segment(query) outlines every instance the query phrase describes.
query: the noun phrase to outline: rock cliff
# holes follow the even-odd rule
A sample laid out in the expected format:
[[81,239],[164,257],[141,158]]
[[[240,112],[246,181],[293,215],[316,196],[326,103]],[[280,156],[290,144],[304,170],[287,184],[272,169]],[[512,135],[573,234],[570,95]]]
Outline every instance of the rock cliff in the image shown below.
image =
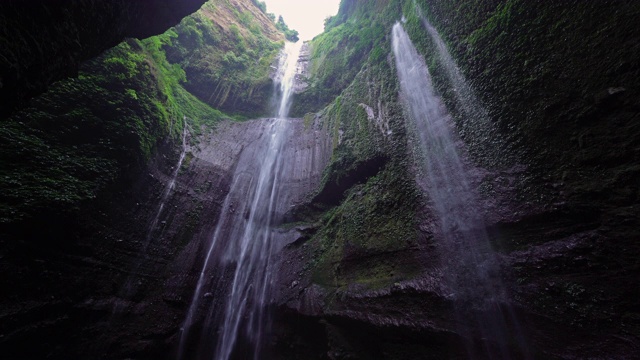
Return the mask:
[[[472,183],[480,192],[482,212],[510,299],[510,306],[526,331],[532,357],[538,358],[608,357],[627,358],[638,349],[637,315],[632,304],[637,292],[631,284],[635,271],[631,254],[639,253],[632,228],[637,227],[637,113],[635,46],[629,41],[639,35],[629,27],[639,8],[630,2],[535,4],[518,1],[425,1],[399,3],[383,1],[342,2],[340,13],[328,21],[327,31],[311,43],[309,90],[297,96],[310,111],[334,94],[341,94],[322,111],[333,128],[336,146],[322,186],[307,209],[327,209],[315,218],[303,209],[297,219],[310,221],[302,241],[286,248],[279,297],[282,337],[298,339],[288,348],[282,339],[279,356],[321,358],[324,352],[330,358],[465,358],[465,343],[478,341],[465,336],[444,281],[438,250],[437,220],[412,180],[417,169],[412,166],[411,130],[405,127],[392,58],[380,55],[380,49],[390,49],[390,26],[404,16],[412,39],[426,61],[436,87],[455,120],[457,130],[472,161]],[[322,344],[312,350],[303,345],[320,337]],[[451,58],[444,57],[438,47],[448,48]]]
[[206,1],[202,0],[172,1],[153,0],[149,1],[72,1],[62,0],[53,2],[40,0],[19,1],[9,0],[0,3],[0,33],[2,34],[0,64],[0,118],[4,119],[14,110],[25,106],[30,98],[45,91],[52,82],[77,74],[80,63],[96,56],[119,43],[126,37],[143,38],[159,34],[178,23],[183,17],[196,11]]
[[[505,345],[505,358],[561,359],[592,358],[634,358],[640,350],[637,277],[639,169],[638,84],[638,3],[624,0],[551,2],[456,0],[343,0],[338,14],[326,20],[326,31],[308,44],[293,104],[292,134],[285,148],[284,183],[292,197],[279,200],[284,221],[278,226],[278,277],[274,279],[273,324],[265,357],[280,359],[395,359],[490,358],[481,347],[493,343],[475,331],[471,320],[499,314],[519,319],[508,331],[523,335]],[[231,115],[252,116],[268,109],[270,68],[282,38],[249,1],[231,0],[224,7],[208,6],[165,34],[145,41],[130,40],[82,67],[79,79],[52,86],[54,91],[34,100],[34,106],[13,115],[1,134],[6,140],[2,166],[12,171],[0,180],[10,192],[0,194],[10,229],[3,232],[0,266],[3,274],[0,325],[0,344],[9,358],[103,358],[174,359],[186,313],[220,214],[236,209],[224,206],[236,164],[247,157],[260,157],[256,144],[271,120],[233,121]],[[477,216],[482,218],[497,275],[503,285],[494,310],[472,303],[462,310],[446,276],[449,260],[442,251],[441,217],[434,209],[432,196],[423,191],[424,168],[393,54],[391,28],[400,21],[424,62],[462,152],[470,187],[477,191]],[[226,296],[205,292],[201,304],[222,306]],[[77,143],[78,134],[91,134],[93,128],[105,135]],[[24,174],[59,167],[36,181]],[[207,315],[199,310],[193,323],[204,328]],[[136,128],[129,129],[113,119],[131,119]],[[75,129],[79,119],[92,124],[86,131]],[[117,183],[106,177],[113,169],[122,176]],[[224,280],[231,266],[214,274]],[[195,341],[186,353],[198,357]],[[37,151],[52,157],[27,157]],[[74,101],[86,109],[73,111]],[[82,194],[82,201],[64,196]]]

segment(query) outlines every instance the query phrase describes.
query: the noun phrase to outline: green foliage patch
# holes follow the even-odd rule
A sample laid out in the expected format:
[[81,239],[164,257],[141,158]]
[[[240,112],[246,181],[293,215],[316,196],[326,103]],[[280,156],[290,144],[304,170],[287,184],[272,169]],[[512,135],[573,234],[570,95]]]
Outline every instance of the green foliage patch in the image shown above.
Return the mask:
[[[356,75],[365,63],[379,63],[386,60],[386,56],[389,52],[387,34],[392,24],[400,18],[399,8],[397,4],[393,2],[377,0],[370,0],[361,2],[345,1],[341,2],[341,10],[337,15],[327,20],[325,26],[325,32],[315,37],[310,43],[311,52],[309,69],[310,73],[310,81],[308,89],[303,93],[296,95],[292,111],[293,116],[300,116],[309,111],[318,111],[327,105],[347,87],[353,82]],[[370,11],[375,8],[380,11]],[[349,15],[345,15],[346,10]]]
[[53,84],[47,92],[33,100],[31,106],[19,112],[0,125],[1,150],[0,161],[0,222],[7,223],[24,220],[54,212],[71,214],[87,201],[98,197],[105,189],[135,170],[143,167],[159,142],[169,136],[179,138],[184,126],[183,119],[189,117],[191,124],[190,131],[195,134],[201,133],[202,126],[212,126],[225,115],[212,109],[182,88],[181,83],[185,81],[185,73],[179,65],[169,63],[161,49],[176,33],[170,32],[141,42],[130,39],[82,66],[79,76]]
[[273,40],[264,32],[263,27],[271,27],[275,33],[276,29],[268,18],[256,19],[252,13],[239,11],[229,3],[216,3],[208,2],[200,11],[185,19],[177,26],[160,37],[156,37],[149,40],[158,51],[164,53],[169,63],[184,69],[185,77],[184,88],[203,102],[214,108],[243,117],[253,117],[264,116],[273,90],[272,82],[269,76],[276,57],[283,44],[282,41]]
[[282,16],[279,16],[277,21],[276,24],[276,28],[284,33],[286,39],[293,42],[297,42],[299,39],[298,35],[299,35],[298,31],[289,28],[287,24],[285,22]]
[[21,219],[35,213],[69,209],[79,205],[82,201],[95,198],[104,188],[123,173],[144,163],[158,140],[172,131],[177,125],[165,109],[166,104],[161,101],[167,95],[158,87],[157,66],[147,59],[144,49],[138,41],[129,40],[83,66],[78,78],[65,80],[54,84],[49,91],[33,101],[32,105],[1,124],[0,186],[3,190],[0,196],[2,205],[0,221],[6,223]]
[[[402,109],[397,97],[398,87],[392,62],[386,60],[391,48],[389,35],[393,23],[401,18],[400,8],[397,3],[382,1],[357,2],[343,1],[338,16],[327,21],[326,31],[311,42],[311,87],[295,99],[306,106],[313,101],[320,107],[325,100],[328,104],[318,115],[326,132],[332,136],[333,152],[314,201],[329,207],[319,218],[316,232],[308,243],[313,261],[310,267],[313,281],[333,292],[374,289],[392,286],[395,282],[409,279],[420,272],[420,264],[413,258],[412,251],[417,245],[416,214],[420,201],[410,169]],[[350,14],[341,21],[345,12]]]
[[[228,2],[209,2],[197,13],[184,19],[179,25],[161,35],[142,40],[128,40],[82,66],[78,77],[61,81],[51,86],[49,91],[33,100],[32,104],[0,125],[0,222],[7,223],[47,216],[53,213],[63,216],[73,213],[89,200],[97,198],[108,188],[113,191],[112,186],[145,166],[159,142],[169,138],[180,139],[187,118],[191,135],[197,135],[227,116],[210,106],[227,110],[240,116],[263,115],[271,93],[270,67],[282,45],[276,29],[264,12],[240,12]],[[265,30],[274,30],[270,36],[265,35]]]

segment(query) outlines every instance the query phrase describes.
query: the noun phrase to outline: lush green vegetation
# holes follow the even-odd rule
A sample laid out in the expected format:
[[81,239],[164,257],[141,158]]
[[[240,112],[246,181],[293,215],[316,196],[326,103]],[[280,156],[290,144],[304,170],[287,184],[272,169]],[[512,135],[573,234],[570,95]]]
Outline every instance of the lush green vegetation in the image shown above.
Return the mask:
[[154,65],[147,62],[143,47],[136,41],[129,41],[120,45],[97,59],[86,64],[77,79],[71,79],[54,84],[48,92],[35,100],[31,106],[0,125],[2,140],[1,162],[2,202],[2,222],[9,222],[21,218],[30,213],[76,205],[83,200],[94,198],[103,187],[117,177],[120,171],[134,166],[148,156],[159,136],[168,134],[173,128],[172,120],[164,105],[159,99],[164,95],[157,85]]
[[211,124],[222,117],[221,113],[211,109],[180,87],[179,82],[184,79],[184,71],[165,62],[161,52],[136,40],[128,40],[97,58],[83,65],[78,77],[58,82],[47,92],[33,101],[32,105],[1,124],[0,186],[4,189],[1,195],[1,221],[6,223],[53,210],[72,211],[83,201],[95,198],[111,183],[145,164],[159,141],[168,136],[179,137],[183,130],[183,116],[194,119],[191,129],[197,132],[200,124]]
[[190,131],[195,135],[199,135],[203,128],[214,126],[217,121],[228,116],[218,110],[211,107],[197,98],[185,89],[183,86],[186,81],[186,73],[179,64],[172,64],[166,58],[165,47],[169,46],[168,42],[175,34],[172,28],[163,34],[143,40],[142,43],[146,51],[146,55],[153,61],[160,75],[157,80],[158,86],[166,97],[166,102],[167,108],[171,113],[174,118],[186,117],[189,119]]
[[[325,130],[332,136],[333,150],[332,157],[323,177],[321,186],[314,198],[312,208],[327,209],[317,219],[312,214],[308,220],[317,223],[318,229],[309,242],[313,262],[310,268],[313,281],[334,292],[382,288],[415,275],[421,267],[412,256],[411,250],[417,243],[415,214],[419,202],[413,179],[410,175],[402,108],[397,99],[398,90],[392,62],[386,60],[391,48],[388,35],[391,25],[401,17],[400,6],[393,1],[342,1],[339,14],[326,21],[326,31],[311,42],[311,87],[295,99],[298,111],[309,111],[329,103],[319,114]],[[402,261],[395,261],[391,254],[402,254]]]
[[153,47],[165,53],[169,62],[184,69],[185,79],[184,87],[204,102],[215,108],[244,117],[253,117],[264,116],[273,90],[272,82],[270,78],[271,66],[283,44],[284,39],[273,23],[263,12],[256,8],[253,12],[246,11],[242,13],[228,2],[209,2],[197,13],[184,19],[179,25],[160,36],[147,40],[154,43]]
[[290,29],[286,23],[285,22],[282,16],[279,16],[277,21],[276,24],[276,28],[283,32],[287,40],[294,42],[297,42],[299,39],[298,35],[299,35],[298,31],[293,29]]
[[33,100],[31,106],[19,112],[0,125],[0,222],[8,223],[56,214],[63,217],[73,213],[89,200],[97,198],[113,186],[144,167],[159,143],[168,138],[178,139],[184,128],[183,119],[188,119],[190,131],[194,136],[227,116],[210,105],[244,116],[262,114],[271,94],[270,66],[282,44],[282,37],[268,17],[256,8],[254,13],[240,13],[227,2],[205,5],[201,11],[183,20],[181,24],[163,34],[142,41],[129,40],[82,65],[79,76],[53,84],[48,92]]
[[309,111],[317,111],[327,105],[351,83],[365,62],[378,63],[384,61],[389,51],[388,43],[386,36],[392,23],[400,18],[398,3],[380,0],[369,0],[357,4],[351,1],[342,1],[339,14],[326,20],[324,33],[316,37],[310,44],[311,49],[310,64],[310,81],[309,88],[303,93],[296,96],[292,111],[293,116],[300,116]]

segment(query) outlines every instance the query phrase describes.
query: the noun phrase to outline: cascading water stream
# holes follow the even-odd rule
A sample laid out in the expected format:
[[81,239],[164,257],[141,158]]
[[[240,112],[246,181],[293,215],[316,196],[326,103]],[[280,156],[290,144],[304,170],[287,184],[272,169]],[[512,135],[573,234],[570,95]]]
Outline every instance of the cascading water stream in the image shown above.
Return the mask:
[[409,127],[414,129],[419,172],[417,180],[425,195],[438,222],[434,231],[440,240],[438,245],[443,264],[445,283],[451,290],[450,297],[455,306],[456,316],[460,325],[458,331],[469,340],[467,347],[469,358],[494,359],[530,358],[525,341],[516,319],[508,303],[496,258],[490,246],[480,205],[474,192],[464,159],[463,147],[456,134],[453,122],[441,100],[436,95],[428,69],[423,59],[418,53],[401,24],[396,22],[392,31],[392,45],[403,98],[408,111]]
[[[179,171],[186,155],[187,144],[186,143],[187,128],[186,117],[183,117],[184,126],[183,128],[181,152],[178,161],[173,170],[170,180],[165,186],[160,199],[159,204],[154,217],[147,228],[147,233],[141,249],[139,251],[142,257],[146,257],[148,248],[150,244],[165,206],[174,188]],[[143,261],[138,260],[131,270],[132,274],[127,278],[120,292],[120,296],[127,298],[132,296],[136,290],[136,283],[138,279],[135,275],[139,269]],[[121,310],[118,306],[115,306],[114,312]]]
[[489,117],[486,111],[477,98],[447,48],[442,38],[437,31],[423,14],[421,9],[414,0],[414,5],[424,27],[436,46],[437,51],[444,69],[444,73],[447,77],[455,90],[454,94],[458,103],[464,112],[466,117],[474,117],[479,118],[484,121],[488,121]]
[[157,226],[167,200],[168,200],[169,196],[175,187],[176,179],[186,155],[186,147],[187,149],[186,140],[187,128],[186,117],[183,117],[184,126],[183,130],[182,139],[182,149],[179,158],[178,162],[175,167],[172,174],[171,178],[168,184],[166,185],[161,197],[161,201],[155,216],[148,229],[147,235],[144,242],[143,247],[143,251],[146,251],[150,243],[153,233]]
[[476,138],[481,138],[485,140],[478,145],[483,146],[482,152],[489,154],[494,159],[512,156],[512,152],[506,151],[506,145],[501,137],[491,135],[496,133],[492,126],[488,112],[479,100],[460,69],[451,55],[444,41],[436,29],[435,29],[424,15],[421,8],[414,0],[414,6],[419,17],[424,27],[434,43],[444,74],[453,88],[453,93],[455,97],[457,105],[462,112],[466,120],[462,125],[464,132],[466,127],[472,127]]
[[[271,282],[271,259],[273,251],[272,225],[279,220],[278,201],[282,196],[279,182],[282,165],[281,150],[289,132],[289,122],[286,118],[289,110],[299,52],[301,44],[287,43],[281,59],[277,79],[280,98],[276,119],[270,119],[266,133],[254,144],[243,151],[236,167],[230,190],[227,195],[203,265],[183,328],[178,354],[179,358],[211,358],[221,360],[232,358],[259,358],[264,335],[269,326],[266,308],[269,302]],[[226,296],[219,304],[225,308],[221,314],[213,303],[209,307],[201,335],[199,354],[188,348],[193,342],[193,326],[204,299],[212,299],[214,292],[218,297]],[[232,272],[228,279],[219,273]],[[219,277],[219,281],[212,281],[211,277]],[[208,343],[216,341],[215,347]]]

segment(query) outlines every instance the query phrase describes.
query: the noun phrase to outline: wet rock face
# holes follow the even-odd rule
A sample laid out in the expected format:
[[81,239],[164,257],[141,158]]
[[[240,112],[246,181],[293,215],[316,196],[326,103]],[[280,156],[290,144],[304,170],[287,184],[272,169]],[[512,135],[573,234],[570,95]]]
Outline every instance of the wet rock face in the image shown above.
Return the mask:
[[[500,251],[512,283],[511,289],[514,302],[521,308],[533,344],[544,344],[540,351],[549,359],[598,356],[627,358],[638,350],[638,313],[630,305],[629,299],[638,297],[637,290],[628,285],[636,275],[631,257],[640,253],[637,238],[638,217],[629,216],[638,211],[638,165],[637,146],[640,136],[636,125],[638,114],[638,95],[630,95],[637,86],[637,61],[638,46],[628,42],[640,36],[628,15],[638,13],[638,5],[630,2],[587,3],[575,1],[551,4],[514,2],[512,7],[502,6],[500,2],[488,3],[464,20],[448,3],[428,0],[419,2],[427,9],[441,34],[446,37],[461,69],[472,83],[498,127],[497,133],[512,143],[505,150],[528,167],[494,183],[487,182],[482,188],[483,195],[496,194],[496,185],[514,187],[513,200],[499,206],[510,210],[489,222],[494,248]],[[452,96],[447,83],[440,78],[440,87],[445,96]],[[511,18],[493,29],[486,24]],[[476,141],[471,131],[464,141]],[[470,2],[455,1],[460,7]]]
[[[453,87],[443,74],[437,50],[420,22],[406,24],[413,28],[412,41],[419,43],[428,64],[438,64],[432,70],[438,90],[456,121],[456,128],[470,153],[471,186],[477,190],[490,241],[506,287],[508,305],[520,320],[534,359],[605,358],[634,358],[640,347],[639,317],[635,299],[639,297],[637,283],[638,229],[638,138],[637,55],[637,46],[628,41],[639,37],[628,15],[638,13],[638,5],[631,2],[586,2],[544,3],[417,0],[446,41],[461,70],[485,107],[496,130],[489,134],[463,116]],[[342,188],[329,189],[313,205],[331,207],[317,223],[298,226],[282,261],[278,302],[281,358],[296,358],[310,350],[299,344],[318,342],[316,350],[333,359],[361,358],[410,359],[468,358],[463,346],[480,344],[456,315],[451,293],[443,279],[438,248],[437,219],[427,205],[415,207],[415,237],[386,233],[384,246],[374,247],[382,223],[398,215],[392,207],[410,209],[406,198],[391,204],[382,200],[399,186],[384,182],[380,189],[372,185],[389,174],[385,170],[397,162],[391,153],[381,171],[370,173]],[[326,170],[332,186],[347,166],[359,158],[343,156],[360,145],[349,135],[349,125],[360,119],[353,115],[336,130],[338,144],[333,157],[349,159]],[[380,99],[392,109],[382,93],[371,99],[352,90],[368,87],[360,77],[331,105],[347,113],[350,104],[363,103],[362,110],[371,120],[370,110]],[[409,166],[397,170],[406,179],[416,178]],[[480,316],[493,314],[477,305],[472,312]],[[283,334],[299,340],[286,348]],[[295,327],[297,323],[315,331],[311,336]],[[365,133],[363,142],[377,142],[376,135]],[[372,88],[386,83],[379,79],[369,79]],[[551,27],[560,33],[549,36]],[[377,216],[365,218],[370,211]],[[471,7],[477,11],[459,11]]]
[[[99,358],[122,359],[129,358],[152,359],[174,358],[182,324],[194,290],[211,237],[222,208],[238,158],[261,136],[265,136],[266,119],[240,123],[226,122],[219,124],[215,130],[197,139],[189,139],[185,157],[175,179],[175,188],[170,193],[159,213],[162,195],[175,172],[180,147],[167,144],[158,152],[147,171],[139,175],[132,189],[125,193],[115,193],[111,199],[94,211],[87,212],[78,221],[79,227],[67,232],[78,237],[68,241],[65,248],[34,248],[20,242],[4,243],[0,267],[4,273],[14,274],[0,281],[1,292],[12,295],[0,299],[0,334],[0,345],[8,358]],[[293,119],[292,135],[286,144],[283,185],[290,189],[288,199],[282,199],[287,206],[300,201],[317,185],[330,153],[329,139],[321,128]],[[205,292],[205,302],[222,301],[209,292]],[[33,347],[33,339],[43,339],[45,346]],[[156,228],[149,227],[157,215],[158,219]]]
[[65,0],[52,1],[40,0],[20,1],[8,0],[0,3],[0,31],[3,35],[0,43],[0,118],[4,119],[15,109],[24,106],[30,98],[44,91],[51,82],[77,74],[79,64],[118,44],[126,37],[134,37],[143,38],[162,33],[170,27],[175,25],[185,16],[195,11],[205,2],[204,0],[168,1],[159,0],[145,1],[139,0],[131,1],[117,0],[108,2],[92,0],[75,1]]
[[[640,348],[637,274],[639,211],[637,56],[629,56],[637,47],[637,30],[630,32],[623,16],[635,16],[637,11],[620,11],[611,16],[616,27],[600,21],[614,2],[543,2],[509,1],[514,6],[492,13],[501,2],[417,0],[431,9],[435,26],[456,50],[451,50],[500,130],[492,136],[505,137],[506,165],[481,167],[498,163],[484,151],[472,151],[469,161],[471,187],[477,189],[482,213],[508,295],[506,300],[526,331],[535,359],[634,358]],[[321,115],[297,121],[285,151],[285,185],[291,194],[281,201],[285,222],[279,230],[279,272],[274,299],[273,359],[423,359],[466,358],[464,345],[481,345],[455,311],[452,293],[444,280],[441,263],[447,260],[438,251],[438,220],[429,206],[429,199],[416,194],[416,170],[408,160],[411,156],[391,62],[363,66],[351,85]],[[1,239],[0,274],[0,293],[11,295],[0,298],[0,345],[8,358],[172,358],[205,252],[223,205],[237,159],[264,133],[265,122],[223,123],[213,133],[192,142],[155,229],[148,228],[158,212],[160,198],[177,162],[178,150],[166,143],[145,172],[138,174],[134,188],[90,209],[76,221],[77,229],[55,232],[68,235],[62,245],[50,246],[45,231],[39,245]],[[475,125],[463,122],[457,124],[467,146],[486,141]],[[443,76],[432,72],[448,107],[456,101]],[[202,304],[223,307],[224,297],[206,290]],[[412,40],[429,38],[418,22]],[[492,316],[492,311],[471,305],[476,316]],[[457,11],[456,5],[477,5],[478,12]],[[478,47],[462,51],[471,32]],[[564,34],[548,42],[550,28]],[[521,31],[505,32],[505,28],[523,24]],[[592,19],[576,27],[572,19]],[[598,80],[587,84],[589,70]],[[633,1],[617,4],[633,10]],[[601,56],[623,48],[619,56]],[[514,55],[514,44],[527,49]],[[132,290],[123,294],[123,284],[131,284]],[[575,4],[583,17],[571,13]],[[590,46],[575,46],[585,38]],[[151,230],[151,243],[142,245]],[[519,35],[521,42],[503,36]],[[559,26],[537,26],[548,21]],[[532,5],[537,12],[521,11]]]
[[298,66],[294,90],[295,93],[300,93],[308,88],[308,83],[310,74],[309,71],[309,65],[311,53],[308,43],[302,45],[298,62]]

